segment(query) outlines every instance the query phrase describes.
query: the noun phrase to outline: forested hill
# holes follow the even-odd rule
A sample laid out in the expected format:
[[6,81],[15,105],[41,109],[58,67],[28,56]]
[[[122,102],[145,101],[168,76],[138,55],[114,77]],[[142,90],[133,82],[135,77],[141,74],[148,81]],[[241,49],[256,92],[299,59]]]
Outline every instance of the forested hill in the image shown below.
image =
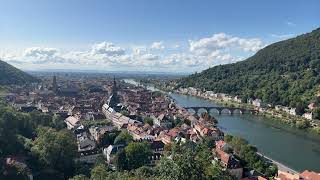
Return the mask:
[[0,85],[20,84],[31,83],[29,82],[34,82],[38,81],[38,79],[12,66],[5,62],[0,60]]
[[251,98],[260,98],[265,102],[276,104],[280,104],[295,107],[299,104],[305,104],[313,101],[320,91],[320,27],[310,33],[304,34],[294,38],[272,44],[260,50],[253,56],[243,61],[231,64],[216,66],[182,79],[178,83],[178,87],[195,87],[216,92],[226,93],[236,95],[241,95],[243,99]]

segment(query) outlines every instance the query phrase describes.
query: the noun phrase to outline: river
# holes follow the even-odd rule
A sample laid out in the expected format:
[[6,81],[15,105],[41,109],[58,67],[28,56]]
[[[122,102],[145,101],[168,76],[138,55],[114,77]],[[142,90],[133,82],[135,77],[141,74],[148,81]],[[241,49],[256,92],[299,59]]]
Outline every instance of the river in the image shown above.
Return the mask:
[[[320,136],[290,127],[276,122],[265,117],[254,115],[222,115],[212,114],[218,120],[219,128],[228,134],[241,137],[247,140],[251,144],[257,147],[260,152],[265,155],[299,172],[307,169],[319,172],[320,170]],[[181,106],[219,106],[219,105],[211,101],[196,97],[174,93],[168,94]],[[126,83],[137,84],[132,80],[125,79]],[[153,87],[149,85],[148,89],[153,90],[157,90]]]

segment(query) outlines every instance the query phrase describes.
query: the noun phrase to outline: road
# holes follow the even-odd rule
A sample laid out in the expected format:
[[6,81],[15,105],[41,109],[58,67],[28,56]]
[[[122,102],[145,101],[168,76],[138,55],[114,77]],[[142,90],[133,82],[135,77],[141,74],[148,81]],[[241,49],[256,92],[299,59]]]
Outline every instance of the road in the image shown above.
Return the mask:
[[299,172],[296,172],[298,171],[291,169],[293,168],[290,168],[283,164],[270,158],[271,157],[268,157],[258,152],[256,153],[263,158],[265,158],[265,159],[270,161],[274,164],[277,165],[279,170],[286,172],[297,174],[299,174]]

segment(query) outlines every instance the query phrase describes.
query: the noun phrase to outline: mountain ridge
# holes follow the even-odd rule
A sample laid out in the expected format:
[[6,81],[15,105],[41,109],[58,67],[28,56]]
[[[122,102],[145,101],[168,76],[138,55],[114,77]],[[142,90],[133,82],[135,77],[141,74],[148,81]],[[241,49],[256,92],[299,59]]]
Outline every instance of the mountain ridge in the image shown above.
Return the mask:
[[254,55],[242,61],[231,64],[215,66],[205,70],[200,73],[196,73],[178,81],[177,87],[194,87],[207,90],[210,90],[221,93],[226,93],[234,95],[240,95],[245,100],[248,98],[259,98],[267,103],[285,105],[294,107],[303,104],[304,106],[309,102],[314,101],[320,90],[320,27],[311,32],[297,36],[297,37],[271,44],[260,50]]
[[4,85],[21,84],[25,84],[39,81],[38,79],[23,71],[1,60],[0,61],[0,85]]

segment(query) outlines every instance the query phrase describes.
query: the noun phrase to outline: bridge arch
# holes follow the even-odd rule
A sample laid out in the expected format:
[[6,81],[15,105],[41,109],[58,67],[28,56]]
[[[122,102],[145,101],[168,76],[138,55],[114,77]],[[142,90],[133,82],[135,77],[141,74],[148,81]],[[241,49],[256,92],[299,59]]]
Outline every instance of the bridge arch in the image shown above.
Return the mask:
[[203,107],[202,107],[198,109],[197,110],[197,115],[199,115],[199,116],[203,113],[208,113],[208,112],[207,108]]
[[220,114],[232,114],[233,113],[230,109],[226,108],[222,108],[224,109],[221,109],[220,113],[221,112]]
[[198,111],[192,108],[188,108],[187,111],[193,115],[195,115],[197,112]]
[[234,109],[233,112],[233,114],[243,114],[243,110],[239,109]]
[[210,108],[208,111],[209,114],[220,114],[221,113],[219,109],[215,108]]

